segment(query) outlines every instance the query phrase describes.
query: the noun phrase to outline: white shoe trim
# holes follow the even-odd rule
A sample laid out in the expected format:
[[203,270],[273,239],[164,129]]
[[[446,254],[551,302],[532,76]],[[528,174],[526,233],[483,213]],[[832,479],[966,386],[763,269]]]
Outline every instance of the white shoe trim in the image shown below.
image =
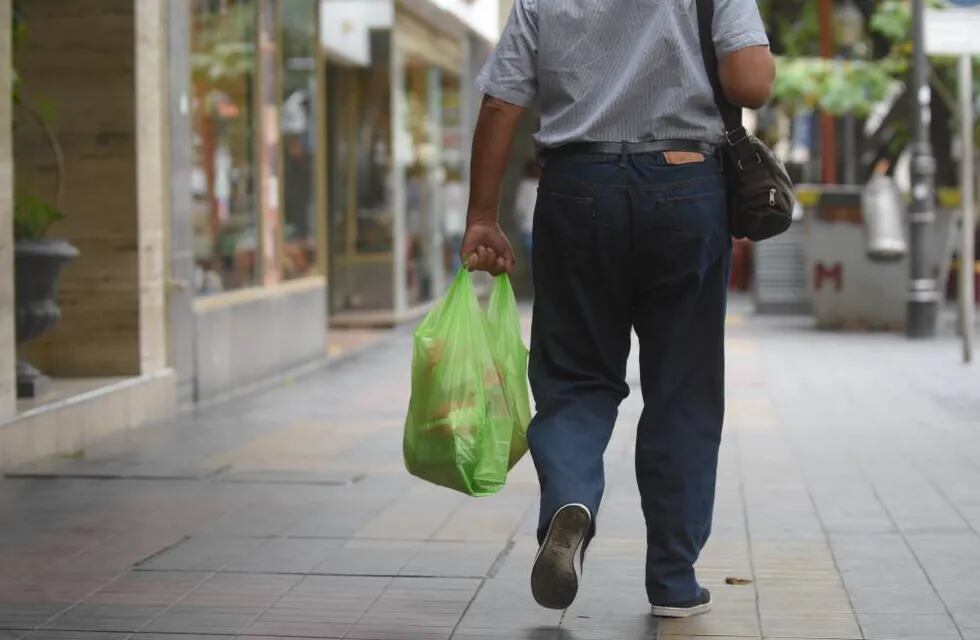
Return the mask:
[[680,607],[660,606],[654,605],[651,607],[652,611],[652,615],[659,617],[676,618],[686,618],[705,613],[711,610],[712,602],[709,598],[708,602],[691,607]]
[[[592,524],[592,515],[587,506],[577,503],[570,503],[562,506],[553,516],[543,543],[538,550],[532,570],[531,580],[532,592],[538,604],[547,608],[563,609],[571,604],[577,591],[582,572],[581,562],[584,545]],[[556,530],[555,525],[562,513],[569,509],[579,509],[587,515],[584,530]],[[566,535],[574,532],[574,538],[559,538],[557,543],[553,543],[553,534]]]
[[[579,503],[569,503],[559,508],[552,517],[551,522],[553,524],[555,519],[562,510],[573,507],[579,507],[586,511],[589,517],[589,526],[591,529],[592,519],[592,515],[591,511],[586,505]],[[535,557],[534,563],[537,563],[548,541],[548,537],[551,532],[551,524],[549,524],[549,529],[546,534],[544,543],[540,545]],[[578,574],[581,575],[582,568],[581,555],[580,553],[578,555],[579,559],[576,568]],[[584,543],[584,537],[582,542],[579,546]]]

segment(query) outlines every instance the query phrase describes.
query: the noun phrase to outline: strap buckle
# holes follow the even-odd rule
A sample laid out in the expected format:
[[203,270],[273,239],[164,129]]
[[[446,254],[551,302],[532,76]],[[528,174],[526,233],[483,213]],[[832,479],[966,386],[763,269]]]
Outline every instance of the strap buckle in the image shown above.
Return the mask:
[[745,128],[741,126],[730,131],[726,131],[725,137],[728,144],[732,146],[735,146],[744,142],[749,139],[749,134]]
[[[763,159],[759,151],[755,150],[752,145],[748,144],[750,136],[746,129],[740,126],[730,131],[727,131],[725,135],[727,143],[735,152],[736,164],[740,172],[746,171],[746,161],[749,160],[752,165],[762,165]],[[750,156],[747,152],[751,152]]]

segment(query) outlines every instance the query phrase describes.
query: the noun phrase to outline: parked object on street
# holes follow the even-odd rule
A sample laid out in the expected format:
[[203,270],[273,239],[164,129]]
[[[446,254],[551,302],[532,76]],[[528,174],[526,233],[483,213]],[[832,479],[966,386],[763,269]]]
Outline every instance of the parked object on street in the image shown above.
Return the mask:
[[734,239],[732,249],[732,256],[731,271],[729,279],[729,291],[747,292],[751,290],[752,284],[753,259],[754,255],[754,247],[752,242],[745,239]]
[[805,254],[805,226],[802,218],[793,222],[787,232],[765,242],[753,245],[754,253],[752,279],[752,297],[756,313],[765,314],[809,314],[811,310],[810,294],[808,290]]
[[516,301],[507,275],[496,278],[486,312],[480,307],[469,272],[462,268],[443,300],[431,311],[415,332],[412,372],[412,393],[404,431],[403,452],[407,470],[419,478],[475,496],[493,495],[504,485],[508,472],[527,451],[526,431],[530,416],[527,382],[527,350],[522,340]]
[[906,207],[901,193],[892,177],[881,174],[875,174],[865,187],[862,196],[862,210],[868,258],[877,261],[892,261],[901,260],[907,253],[906,227],[907,223]]

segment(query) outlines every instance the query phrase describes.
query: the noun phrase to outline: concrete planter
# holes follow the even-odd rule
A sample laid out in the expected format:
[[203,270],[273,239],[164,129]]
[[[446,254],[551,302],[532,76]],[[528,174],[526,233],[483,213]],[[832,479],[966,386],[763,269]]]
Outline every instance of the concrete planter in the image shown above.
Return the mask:
[[[867,221],[862,208],[862,186],[800,185],[797,195],[805,210],[804,223],[805,273],[814,316],[818,326],[824,328],[868,330],[903,330],[905,322],[909,267],[908,255],[899,255],[894,259],[886,261],[869,257]],[[940,206],[931,236],[933,263],[932,268],[942,291],[948,274],[955,239],[957,210]]]
[[[41,240],[18,240],[15,244],[15,283],[16,339],[18,344],[37,338],[56,326],[61,316],[56,297],[58,280],[62,269],[79,256],[78,250],[66,241],[55,239]],[[17,379],[18,397],[35,397],[43,393],[47,380],[41,372],[26,362],[17,360]]]

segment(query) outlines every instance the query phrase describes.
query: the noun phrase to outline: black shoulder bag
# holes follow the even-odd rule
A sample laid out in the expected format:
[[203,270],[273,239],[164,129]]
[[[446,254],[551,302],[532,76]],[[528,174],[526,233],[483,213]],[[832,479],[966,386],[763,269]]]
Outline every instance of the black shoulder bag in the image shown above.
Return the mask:
[[742,124],[741,110],[728,101],[722,89],[713,37],[714,0],[697,0],[697,6],[700,40],[705,67],[713,89],[714,99],[724,122],[726,137],[723,147],[723,159],[728,183],[730,232],[734,237],[760,241],[782,233],[790,227],[795,202],[793,183],[783,165],[763,142],[746,131]]

